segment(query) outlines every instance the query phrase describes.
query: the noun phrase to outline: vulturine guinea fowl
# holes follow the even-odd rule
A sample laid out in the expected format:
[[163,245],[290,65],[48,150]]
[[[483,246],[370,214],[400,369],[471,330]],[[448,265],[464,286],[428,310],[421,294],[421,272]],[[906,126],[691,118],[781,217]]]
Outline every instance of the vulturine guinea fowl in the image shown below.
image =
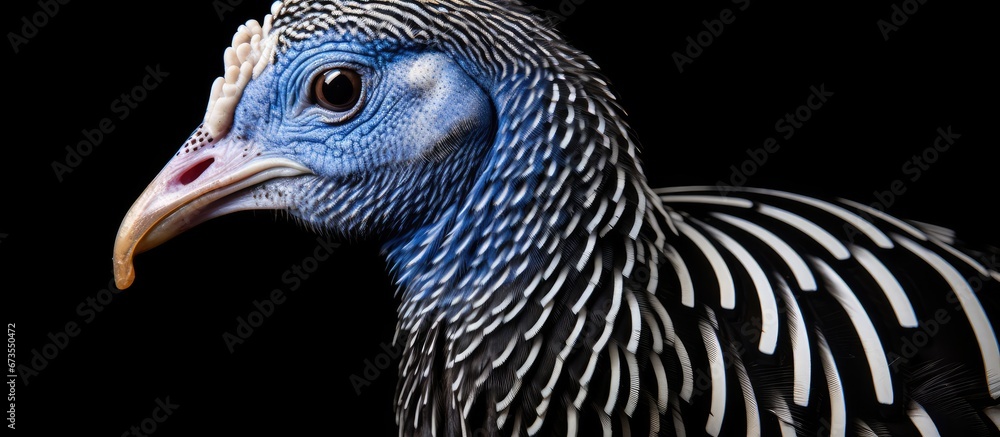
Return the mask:
[[399,287],[397,342],[403,347],[395,405],[400,435],[936,435],[991,435],[1000,428],[1000,351],[993,325],[998,316],[997,251],[960,248],[948,230],[895,218],[868,206],[846,200],[828,201],[770,189],[693,187],[653,189],[647,184],[635,139],[608,83],[590,58],[569,46],[546,22],[516,1],[464,0],[288,1],[275,4],[262,25],[254,21],[241,26],[225,56],[225,75],[214,83],[205,119],[130,209],[119,230],[113,257],[117,284],[123,289],[133,282],[132,257],[206,220],[240,210],[281,209],[308,227],[349,237],[380,239]]

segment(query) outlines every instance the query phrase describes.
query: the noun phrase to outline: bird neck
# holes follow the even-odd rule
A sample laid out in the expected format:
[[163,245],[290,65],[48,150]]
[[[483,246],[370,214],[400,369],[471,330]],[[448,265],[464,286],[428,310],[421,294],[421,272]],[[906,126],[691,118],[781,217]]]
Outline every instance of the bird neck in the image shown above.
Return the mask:
[[529,70],[514,81],[506,80],[492,92],[498,118],[495,137],[471,178],[457,193],[452,203],[431,220],[392,239],[383,247],[397,278],[403,300],[401,316],[406,321],[440,312],[452,317],[467,315],[483,300],[506,299],[503,293],[517,291],[527,296],[541,274],[547,278],[572,264],[567,274],[575,276],[595,251],[622,244],[621,239],[636,243],[650,219],[654,227],[663,220],[657,199],[648,186],[636,155],[636,147],[621,110],[599,74],[583,65],[572,71]]
[[[385,249],[401,289],[399,332],[404,349],[397,411],[401,414],[420,414],[421,408],[407,408],[434,397],[423,414],[460,409],[466,403],[486,402],[497,413],[496,399],[479,399],[478,393],[509,389],[510,382],[523,377],[536,366],[551,366],[560,348],[581,345],[603,351],[600,334],[583,340],[579,332],[601,333],[623,305],[622,288],[645,289],[658,264],[664,241],[659,227],[666,219],[638,164],[635,147],[622,114],[603,82],[590,70],[576,79],[553,81],[558,73],[540,71],[504,88],[494,96],[500,118],[495,139],[465,198],[444,211],[439,219],[390,242]],[[446,395],[440,392],[442,382],[452,385]],[[579,356],[585,365],[591,355]],[[527,361],[525,357],[537,357],[538,363]],[[485,384],[507,385],[483,389]],[[577,338],[566,337],[576,331]]]

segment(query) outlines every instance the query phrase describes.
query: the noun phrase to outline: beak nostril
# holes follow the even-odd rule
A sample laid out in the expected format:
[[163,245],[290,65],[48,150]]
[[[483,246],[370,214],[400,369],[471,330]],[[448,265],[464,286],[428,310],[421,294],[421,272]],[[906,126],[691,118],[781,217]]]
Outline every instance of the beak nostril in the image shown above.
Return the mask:
[[209,158],[202,161],[192,167],[183,173],[179,178],[179,182],[184,185],[188,184],[199,178],[204,171],[214,162],[214,158]]

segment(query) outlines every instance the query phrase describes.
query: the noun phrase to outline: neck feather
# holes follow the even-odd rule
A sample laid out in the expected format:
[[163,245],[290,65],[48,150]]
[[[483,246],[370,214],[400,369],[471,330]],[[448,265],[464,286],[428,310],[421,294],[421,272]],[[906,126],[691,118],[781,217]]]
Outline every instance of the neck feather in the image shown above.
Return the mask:
[[[655,286],[655,272],[660,261],[664,238],[661,228],[666,216],[648,185],[637,160],[635,143],[607,86],[587,61],[558,71],[537,69],[519,74],[520,80],[506,83],[493,94],[500,118],[496,137],[468,196],[441,215],[441,219],[390,243],[385,249],[401,286],[399,337],[404,349],[397,405],[399,423],[423,430],[476,419],[492,421],[538,407],[539,389],[565,377],[578,387],[587,386],[581,378],[555,374],[556,358],[572,360],[579,376],[604,348],[609,336],[601,334],[613,321],[623,306],[637,304],[633,298],[627,302],[622,290],[644,290]],[[535,394],[519,381],[535,378]],[[510,392],[513,401],[493,397]],[[634,350],[638,335],[628,344]]]

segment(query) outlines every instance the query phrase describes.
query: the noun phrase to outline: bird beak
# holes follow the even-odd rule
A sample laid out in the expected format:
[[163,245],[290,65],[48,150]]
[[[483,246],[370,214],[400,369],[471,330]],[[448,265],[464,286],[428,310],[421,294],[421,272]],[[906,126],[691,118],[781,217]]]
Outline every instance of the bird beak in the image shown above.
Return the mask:
[[122,221],[115,242],[113,263],[116,286],[121,290],[130,286],[135,276],[133,261],[134,255],[153,248],[207,220],[233,212],[252,209],[283,209],[282,200],[254,198],[249,189],[271,179],[311,174],[310,170],[301,164],[285,158],[264,155],[252,142],[238,141],[227,136],[216,143],[192,150],[189,146],[183,147],[165,166],[134,203]]

